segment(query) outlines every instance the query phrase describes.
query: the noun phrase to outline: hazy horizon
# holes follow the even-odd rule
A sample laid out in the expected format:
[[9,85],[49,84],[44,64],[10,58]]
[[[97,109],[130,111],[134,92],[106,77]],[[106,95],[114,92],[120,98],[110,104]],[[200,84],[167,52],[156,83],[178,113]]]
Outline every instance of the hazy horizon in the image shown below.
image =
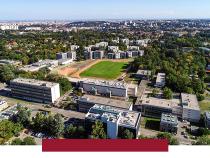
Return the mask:
[[76,0],[78,1],[70,0],[32,0],[28,1],[20,0],[1,1],[0,10],[0,15],[1,13],[0,21],[19,21],[50,20],[73,21],[78,21],[82,20],[86,21],[99,20],[146,20],[181,19],[210,19],[210,1],[208,0],[147,0],[86,0]]

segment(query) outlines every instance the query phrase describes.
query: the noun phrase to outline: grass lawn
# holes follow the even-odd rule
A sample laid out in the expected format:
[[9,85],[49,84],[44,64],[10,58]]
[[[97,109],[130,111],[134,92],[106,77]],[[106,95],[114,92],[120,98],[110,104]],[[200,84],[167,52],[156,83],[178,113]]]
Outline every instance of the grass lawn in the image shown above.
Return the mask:
[[106,79],[116,79],[119,75],[123,73],[123,71],[127,68],[128,64],[129,63],[123,62],[118,62],[106,61],[102,61],[94,65],[80,74],[81,77],[90,77]]
[[209,111],[210,111],[210,101],[201,101],[203,102],[199,102],[200,107],[202,112]]
[[143,123],[146,129],[149,129],[159,131],[160,125],[160,119],[152,118],[144,117],[144,123]]

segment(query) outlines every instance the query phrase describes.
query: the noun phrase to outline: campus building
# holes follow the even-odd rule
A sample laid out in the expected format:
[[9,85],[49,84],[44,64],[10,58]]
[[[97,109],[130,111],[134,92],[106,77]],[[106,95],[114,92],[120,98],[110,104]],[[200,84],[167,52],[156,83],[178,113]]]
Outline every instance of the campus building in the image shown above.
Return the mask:
[[87,131],[91,131],[92,127],[92,126],[95,122],[96,121],[101,121],[104,125],[104,129],[105,127],[108,138],[115,139],[119,137],[121,137],[122,132],[127,129],[132,132],[135,138],[138,136],[139,132],[141,116],[141,113],[132,111],[125,110],[118,108],[114,108],[114,107],[97,104],[95,104],[89,111],[86,115],[85,120],[85,126],[87,130]]
[[47,59],[45,60],[41,60],[35,63],[28,65],[26,65],[23,67],[19,69],[27,72],[34,72],[38,71],[43,68],[47,68],[51,69],[57,67],[58,65],[58,60],[51,60]]
[[165,73],[158,73],[157,75],[155,87],[161,88],[165,86],[165,75],[166,77]]
[[140,112],[141,110],[142,115],[145,116],[150,117],[161,118],[163,112],[164,113],[171,113],[175,115],[176,115],[181,118],[182,116],[182,107],[178,103],[171,100],[155,98],[151,97],[147,98],[148,97],[143,97],[145,98],[142,98],[139,106],[137,107]]
[[0,25],[0,30],[19,30],[19,26],[14,24],[10,24],[6,25]]
[[0,100],[0,111],[2,111],[8,107],[8,105],[6,101]]
[[61,52],[56,54],[56,59],[57,59],[59,64],[61,65],[65,65],[70,63],[74,61],[75,59],[76,61],[76,52],[64,52],[66,53]]
[[135,75],[136,78],[142,79],[146,79],[146,80],[150,78],[151,74],[151,71],[149,70],[138,70],[136,74]]
[[101,95],[110,97],[112,96],[127,97],[128,95],[128,85],[123,82],[106,81],[94,80],[85,80],[80,82],[80,87],[82,91],[82,92],[86,92],[95,95],[99,94]]
[[115,53],[119,51],[119,47],[117,46],[108,46],[108,51]]
[[181,93],[181,101],[183,109],[182,119],[185,120],[192,122],[199,122],[200,120],[200,116],[201,114],[200,109],[196,95],[191,94]]
[[96,43],[95,46],[95,47],[99,48],[104,47],[104,48],[108,46],[108,42],[98,42],[100,43]]
[[1,61],[0,59],[0,65],[7,65],[20,66],[22,65],[22,62],[13,60],[2,59]]
[[60,88],[58,83],[49,82],[45,81],[41,81],[32,79],[16,78],[18,79],[11,80],[10,83],[11,92],[12,96],[18,98],[30,101],[38,102],[43,103],[54,103],[60,96]]
[[204,118],[205,122],[205,124],[206,128],[210,129],[210,112],[205,112]]
[[130,102],[123,100],[107,98],[98,96],[88,95],[84,95],[84,96],[77,100],[78,111],[87,113],[91,107],[92,107],[96,104],[101,104],[113,107],[115,107],[127,110],[132,110],[133,106],[134,105]]
[[104,56],[104,51],[97,50],[95,51],[85,51],[84,53],[85,59],[92,59],[90,60],[95,59],[102,59]]
[[176,115],[169,114],[163,113],[162,113],[160,125],[160,131],[164,132],[177,133],[178,127],[178,119]]

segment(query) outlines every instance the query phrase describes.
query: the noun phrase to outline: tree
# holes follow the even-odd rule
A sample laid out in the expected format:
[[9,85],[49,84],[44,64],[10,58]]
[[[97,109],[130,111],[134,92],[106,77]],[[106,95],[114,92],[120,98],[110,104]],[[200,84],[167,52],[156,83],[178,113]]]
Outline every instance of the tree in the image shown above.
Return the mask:
[[77,127],[71,124],[69,125],[65,128],[64,136],[67,138],[76,139],[86,138],[85,137],[85,130],[83,126],[79,126]]
[[205,96],[200,94],[197,94],[197,97],[198,101],[203,101],[205,98]]
[[12,137],[18,134],[19,134],[19,133],[23,128],[23,126],[22,125],[18,123],[14,123],[8,120],[2,120],[4,121],[0,121],[0,138],[2,138],[2,140],[0,140],[0,144],[2,144],[6,141],[10,139]]
[[9,83],[9,81],[15,78],[14,67],[13,67],[10,65],[2,65],[4,66],[0,66],[0,80],[1,82],[5,82]]
[[165,99],[172,99],[172,93],[171,89],[170,89],[166,87],[163,89],[163,95]]
[[32,137],[25,137],[23,140],[22,145],[36,145],[35,139]]
[[40,113],[35,114],[37,115],[32,119],[32,129],[37,132],[44,132],[44,127],[46,119],[46,116],[42,113],[38,112]]
[[47,81],[56,82],[58,82],[60,85],[61,94],[63,95],[64,94],[68,91],[71,90],[72,86],[68,79],[64,77],[62,77],[58,75],[53,74],[49,74],[46,78]]
[[92,127],[92,131],[91,135],[93,139],[106,139],[107,138],[103,125],[103,123],[99,121],[96,121],[94,125]]
[[59,114],[57,114],[53,117],[49,116],[48,121],[49,130],[52,132],[50,132],[53,136],[58,137],[59,137],[63,134],[64,130],[64,122],[62,116]]
[[12,140],[11,145],[22,145],[22,140],[19,138],[14,138],[16,139]]
[[16,115],[14,116],[14,120],[15,122],[20,123],[25,127],[29,126],[30,125],[31,117],[31,113],[29,109],[25,107],[18,107],[18,111]]
[[167,139],[170,145],[179,145],[179,143],[177,139],[172,136],[172,134],[165,132],[160,132],[162,133],[158,133],[157,136],[158,139]]
[[155,88],[152,90],[152,96],[155,97],[156,97],[159,92],[159,89]]
[[134,137],[133,133],[131,132],[127,129],[123,131],[122,134],[121,138],[124,139],[133,139]]
[[82,126],[78,126],[77,129],[77,138],[83,138],[83,140],[86,136],[86,133],[84,127]]
[[64,136],[67,138],[75,138],[77,130],[78,129],[71,124],[65,128]]
[[22,140],[19,138],[15,138],[11,143],[11,145],[36,145],[35,139],[32,137],[26,137]]
[[84,52],[85,50],[83,45],[79,45],[79,47],[76,51],[77,55],[77,61],[80,61],[84,59]]

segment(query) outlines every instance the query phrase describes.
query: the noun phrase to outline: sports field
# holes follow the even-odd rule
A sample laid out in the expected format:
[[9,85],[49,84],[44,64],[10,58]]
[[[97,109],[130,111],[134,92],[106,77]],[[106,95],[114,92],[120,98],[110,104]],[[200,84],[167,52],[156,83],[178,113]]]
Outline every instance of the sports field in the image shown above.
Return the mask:
[[106,61],[102,61],[92,66],[88,69],[84,71],[79,75],[82,77],[89,77],[98,78],[107,79],[112,80],[110,79],[115,79],[121,75],[126,69],[128,65],[128,63],[124,62],[120,62]]

